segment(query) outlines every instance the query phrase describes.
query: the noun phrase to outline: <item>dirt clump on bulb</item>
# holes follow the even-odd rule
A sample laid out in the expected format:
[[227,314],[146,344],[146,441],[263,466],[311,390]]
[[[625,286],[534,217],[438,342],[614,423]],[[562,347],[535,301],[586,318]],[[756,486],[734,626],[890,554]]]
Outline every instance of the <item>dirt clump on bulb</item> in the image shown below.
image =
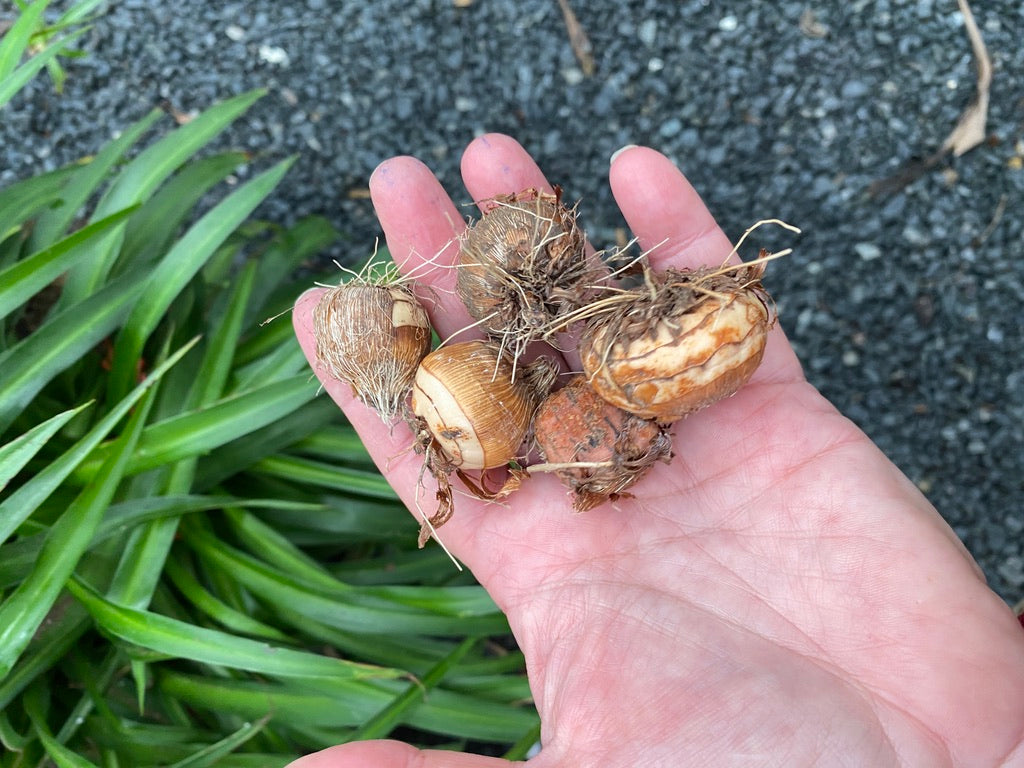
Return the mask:
[[549,465],[531,466],[530,471],[545,469],[555,472],[573,494],[573,508],[579,513],[629,494],[625,492],[658,462],[668,463],[671,458],[671,438],[667,428],[610,404],[597,395],[588,384],[585,376],[577,375],[566,386],[548,396],[538,409],[534,423],[534,435],[542,456]]

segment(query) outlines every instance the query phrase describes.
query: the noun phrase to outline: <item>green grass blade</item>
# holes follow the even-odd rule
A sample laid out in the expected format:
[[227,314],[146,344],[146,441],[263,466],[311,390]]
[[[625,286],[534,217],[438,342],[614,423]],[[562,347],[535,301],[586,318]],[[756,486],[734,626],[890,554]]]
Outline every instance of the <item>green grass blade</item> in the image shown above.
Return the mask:
[[286,573],[313,584],[318,584],[329,589],[337,588],[338,580],[314,559],[295,546],[282,534],[253,515],[238,508],[228,508],[225,515],[233,530],[243,544],[262,559]]
[[390,734],[406,717],[409,710],[422,701],[462,659],[473,647],[477,642],[477,638],[470,637],[464,640],[449,654],[417,681],[411,684],[390,703],[363,723],[350,738],[354,741],[383,738]]
[[[106,592],[108,600],[124,605],[141,609],[147,608],[162,574],[163,566],[173,541],[178,522],[177,518],[161,518],[131,531],[126,544],[122,550],[113,578]],[[169,493],[187,492],[191,484],[191,463],[179,463],[171,469],[170,478],[165,484]],[[144,496],[157,492],[161,480],[155,476],[140,478],[132,484],[128,493]],[[138,705],[139,711],[144,711],[145,670],[144,664],[133,661],[132,670],[137,683],[139,698]],[[187,371],[180,369],[167,376],[172,385],[176,374],[185,375]],[[165,354],[162,349],[160,358]]]
[[145,204],[137,217],[133,217],[126,230],[119,260],[121,264],[132,264],[139,260],[150,261],[149,254],[164,254],[183,220],[208,191],[248,159],[248,155],[240,152],[230,152],[215,155],[190,163],[160,188]]
[[289,610],[286,606],[275,605],[276,615],[286,623],[299,630],[303,636],[332,647],[341,654],[379,665],[404,669],[413,674],[423,674],[454,646],[450,641],[424,636],[412,638],[408,635],[362,635],[332,628]]
[[327,678],[335,681],[400,676],[401,671],[350,662],[345,660],[277,646],[194,625],[156,613],[129,608],[109,601],[77,578],[67,583],[71,593],[89,612],[104,631],[128,643],[169,657],[189,659],[201,663],[244,670],[277,677]]
[[[257,263],[249,262],[233,282],[232,291],[228,296],[223,317],[218,316],[212,322],[214,329],[198,371],[193,374],[192,384],[180,408],[201,408],[220,397],[231,368],[232,356],[240,335],[245,308],[252,289]],[[161,571],[159,564],[165,562],[176,532],[177,519],[171,518],[152,522],[144,530],[133,531],[128,546],[124,550],[108,597],[116,602],[143,609],[148,606]],[[178,460],[172,467],[163,492],[172,494],[188,492],[193,484],[198,456],[194,455]]]
[[32,736],[28,734],[23,734],[18,731],[10,721],[9,715],[6,710],[0,710],[0,746],[12,752],[22,752],[25,748],[32,740]]
[[264,320],[266,312],[281,311],[276,307],[268,307],[268,301],[277,291],[286,288],[289,295],[287,307],[294,301],[296,290],[289,279],[296,269],[337,240],[339,234],[325,218],[312,216],[303,219],[274,238],[267,250],[259,258],[261,266],[247,317],[247,325]]
[[146,765],[152,768],[166,768],[171,761],[184,759],[216,737],[216,732],[206,728],[187,725],[157,725],[150,722],[130,719],[122,714],[98,706],[101,711],[99,716],[90,717],[86,722],[84,728],[93,744],[116,755],[118,762],[113,764],[133,768]]
[[314,485],[346,493],[381,499],[397,499],[395,492],[383,477],[377,472],[342,467],[292,456],[278,455],[265,458],[254,465],[253,471],[273,477],[277,477],[305,485]]
[[117,446],[99,472],[95,483],[85,488],[51,528],[38,560],[30,574],[0,606],[0,681],[6,676],[44,619],[87,548],[122,478],[125,465],[139,437],[153,399],[151,390],[131,416]]
[[73,417],[92,404],[91,401],[83,405],[63,412],[54,416],[15,439],[0,447],[0,492],[7,484],[44,445],[58,431]]
[[193,755],[185,759],[172,764],[169,768],[207,768],[221,764],[221,759],[262,731],[271,718],[270,714],[254,724],[247,723],[233,733],[221,740],[197,752]]
[[291,642],[289,636],[279,630],[229,606],[207,590],[189,569],[174,557],[167,559],[164,567],[168,577],[185,598],[201,611],[222,626],[235,633],[281,643]]
[[0,683],[0,711],[8,706],[31,682],[63,660],[71,649],[91,625],[87,613],[72,600],[61,599],[56,606],[50,621],[45,622],[36,634],[26,652],[19,658],[18,663]]
[[403,723],[424,730],[456,737],[503,743],[509,743],[520,737],[523,732],[537,723],[538,717],[531,706],[518,708],[452,692],[441,688],[435,688],[427,699],[409,712]]
[[[239,508],[268,508],[276,510],[289,510],[305,515],[322,512],[324,505],[284,501],[277,499],[243,499],[227,496],[182,495],[130,499],[110,506],[90,545],[90,550],[113,538],[125,538],[133,528],[143,523],[166,518],[174,518],[193,513],[215,510],[228,506]],[[27,576],[42,550],[46,537],[46,529],[33,535],[21,537],[17,541],[0,546],[0,590],[15,586]]]
[[219,764],[219,768],[287,768],[292,762],[300,757],[298,753],[289,755],[250,753],[240,753],[223,757]]
[[502,757],[506,760],[513,761],[525,761],[533,748],[540,743],[541,731],[541,723],[538,721],[524,733],[520,739],[514,743]]
[[[329,494],[321,497],[326,508],[314,516],[282,509],[267,512],[262,517],[285,532],[294,543],[301,546],[318,544],[326,539],[354,542],[368,541],[379,542],[410,540],[410,533],[416,527],[405,506],[396,500],[382,501],[352,497],[334,496]],[[417,552],[417,557],[429,558],[436,555],[438,564],[447,558],[443,553],[430,550]]]
[[48,4],[48,0],[39,0],[26,7],[0,40],[0,81],[6,79],[16,68],[40,22],[43,12]]
[[109,391],[114,400],[119,399],[129,390],[137,361],[141,355],[144,344],[174,300],[217,248],[275,188],[294,161],[291,157],[259,175],[219,203],[199,220],[167,253],[153,271],[150,279],[117,337],[110,376]]
[[83,28],[50,43],[46,49],[34,55],[26,62],[8,75],[0,78],[0,109],[44,67],[62,53],[66,51],[73,42],[87,32],[89,28]]
[[236,365],[244,368],[250,365],[258,366],[263,359],[284,347],[298,347],[298,343],[294,341],[294,332],[291,324],[284,316],[280,318],[274,318],[272,322],[261,321],[261,327],[253,328],[236,355]]
[[[233,680],[206,678],[163,670],[157,676],[156,685],[165,693],[192,707],[222,713],[229,712],[245,718],[257,718],[273,712],[275,724],[302,727],[320,727],[339,731],[346,727],[357,727],[389,704],[405,687],[398,681],[318,681],[310,680],[272,684]],[[537,714],[529,708],[515,708],[435,688],[424,701],[407,713],[403,724],[448,736],[511,743],[537,722]],[[342,734],[333,737],[336,742]]]
[[457,636],[467,634],[493,634],[507,631],[507,622],[480,587],[474,587],[439,590],[408,588],[401,594],[376,588],[356,588],[337,582],[333,590],[318,588],[268,565],[191,526],[183,526],[182,536],[204,561],[217,568],[269,603],[278,605],[331,627],[366,634],[417,634]]
[[[218,449],[216,455],[198,465],[193,489],[198,492],[208,491],[251,467],[260,459],[283,450],[338,415],[338,409],[328,397],[314,397],[286,416],[225,445]],[[301,499],[312,501],[316,490],[302,491],[293,486],[284,489],[285,484],[269,478],[259,478],[261,485],[274,485],[273,493],[283,498]],[[267,495],[268,491],[260,491],[258,495]]]
[[[299,376],[222,400],[208,407],[185,413],[151,425],[144,433],[138,449],[128,466],[128,475],[135,474],[190,457],[201,456],[228,442],[284,417],[310,400],[316,394],[305,376]],[[79,483],[90,482],[109,450],[109,446],[103,446],[75,472],[75,480]]]
[[159,117],[164,114],[162,110],[155,109],[128,128],[116,139],[110,142],[87,163],[74,169],[62,191],[60,204],[48,207],[37,219],[32,229],[30,240],[33,250],[41,250],[55,243],[67,229],[75,216],[87,202],[114,166],[122,159],[129,148],[137,142],[146,131],[150,129]]
[[0,434],[6,429],[10,423],[51,379],[74,363],[91,350],[121,323],[142,290],[146,276],[141,271],[123,277],[107,286],[78,305],[65,310],[49,320],[33,334],[0,355],[0,369],[5,373],[0,387]]
[[166,371],[185,355],[195,344],[197,340],[193,340],[174,353],[165,363],[153,370],[147,380],[141,383],[84,436],[68,450],[0,504],[0,542],[5,541],[70,474],[75,468],[125,416]]
[[373,465],[365,446],[354,429],[348,423],[328,424],[294,445],[293,452],[335,463]]
[[[184,705],[222,714],[229,714],[253,720],[272,713],[274,726],[342,729],[348,725],[357,723],[387,702],[387,697],[365,683],[338,681],[332,686],[333,693],[321,693],[285,683],[259,682],[209,678],[162,669],[155,673],[155,687],[167,697],[179,701]],[[340,740],[336,737],[327,737],[320,746],[325,747]]]
[[48,731],[43,729],[41,724],[37,724],[36,731],[47,754],[57,768],[101,768],[94,763],[82,756],[77,752],[65,746],[55,739]]
[[50,694],[43,685],[37,684],[31,688],[24,698],[24,707],[35,732],[43,746],[47,754],[58,768],[99,768],[94,764],[62,744],[54,738],[47,722],[47,712],[50,706],[47,698]]
[[106,0],[80,0],[61,15],[54,26],[60,28],[68,26],[83,21],[90,13],[101,5]]
[[[307,360],[289,328],[288,334],[282,334],[278,340],[278,347],[269,350],[262,358],[234,369],[231,389],[238,391],[243,391],[266,382],[303,372],[312,380]],[[247,351],[244,344],[235,357],[236,367],[239,363],[239,355]],[[281,326],[288,326],[286,322]]]
[[[369,556],[355,560],[333,564],[330,569],[335,576],[346,583],[367,586],[377,585],[428,584],[435,586],[460,583],[460,574],[451,570],[449,558],[447,568],[443,568],[447,555],[438,547],[424,551],[403,549],[399,551],[385,552],[378,557]],[[403,533],[395,543],[409,545],[409,523],[414,523],[404,509],[407,521],[405,526],[399,530]],[[353,540],[367,539],[374,541],[368,532]]]
[[[108,599],[126,606],[143,609],[149,606],[158,583],[163,575],[163,567],[174,538],[178,522],[178,518],[170,517],[154,521],[131,532],[122,551],[107,594]],[[144,709],[140,698],[139,709]]]
[[93,254],[92,246],[96,238],[127,218],[135,209],[129,208],[91,224],[58,242],[0,271],[0,318],[5,317],[64,272],[78,260]]
[[67,660],[67,665],[72,671],[73,678],[85,689],[75,706],[70,709],[60,730],[54,735],[60,743],[67,743],[82,726],[86,719],[97,706],[97,701],[102,709],[104,705],[104,693],[124,660],[116,648],[111,647],[103,660],[97,663],[91,658],[85,660],[73,652]]
[[68,167],[29,178],[15,183],[0,191],[0,242],[37,213],[58,203],[61,199],[63,189],[78,168]]
[[257,262],[249,262],[236,277],[227,298],[227,306],[223,318],[218,318],[188,400],[190,406],[204,406],[212,403],[222,396],[231,370],[234,355],[243,327],[243,322],[258,272]]
[[520,704],[525,701],[529,701],[531,697],[529,683],[525,675],[516,675],[504,673],[487,676],[479,675],[460,677],[453,675],[446,679],[446,687],[453,690],[475,696],[487,700],[512,704]]
[[[266,91],[256,90],[229,99],[213,106],[185,125],[180,127],[142,152],[124,168],[97,207],[94,217],[104,217],[111,212],[148,199],[164,180],[252,105]],[[123,235],[122,229],[108,237],[108,246],[99,258],[88,264],[81,264],[70,272],[65,286],[63,299],[67,305],[74,305],[95,292],[103,282],[116,260]]]

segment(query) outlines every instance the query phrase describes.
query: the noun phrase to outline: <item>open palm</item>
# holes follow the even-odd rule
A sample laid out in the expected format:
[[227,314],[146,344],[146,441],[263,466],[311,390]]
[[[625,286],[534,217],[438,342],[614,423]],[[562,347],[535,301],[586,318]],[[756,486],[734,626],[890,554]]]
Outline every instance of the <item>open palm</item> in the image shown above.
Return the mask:
[[[526,658],[533,694],[542,719],[542,752],[530,762],[538,768],[616,768],[719,765],[980,766],[1024,764],[1024,633],[935,510],[873,444],[808,384],[780,328],[774,329],[760,370],[741,392],[675,425],[673,463],[657,466],[634,488],[636,496],[574,515],[568,494],[554,476],[535,475],[503,506],[458,497],[455,517],[440,532],[447,546],[470,567],[506,614]],[[617,154],[611,169],[611,189],[642,246],[653,247],[653,267],[718,264],[732,247],[687,181],[663,155],[638,146]],[[409,270],[425,259],[451,262],[464,216],[421,162],[403,156],[381,164],[371,180],[371,191],[392,255]],[[548,184],[525,150],[507,136],[489,135],[473,141],[462,158],[466,187],[476,200]],[[342,385],[317,371],[403,499],[414,507],[420,459],[406,450],[411,437],[403,427],[390,431]],[[371,742],[334,748],[297,762],[304,767],[496,768],[505,761],[436,751],[422,752],[394,742]],[[455,274],[442,268],[429,273],[438,302],[430,312],[441,337],[470,323],[451,290]],[[318,294],[309,292],[298,301],[294,317],[298,336],[315,369],[310,315]]]

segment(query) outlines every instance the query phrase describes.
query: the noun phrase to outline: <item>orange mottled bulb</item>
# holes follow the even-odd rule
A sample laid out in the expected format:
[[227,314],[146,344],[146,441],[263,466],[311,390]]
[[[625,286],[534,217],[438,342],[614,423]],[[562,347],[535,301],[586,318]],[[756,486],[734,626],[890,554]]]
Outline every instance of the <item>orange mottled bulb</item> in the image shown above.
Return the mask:
[[760,264],[725,274],[703,270],[694,271],[674,270],[648,276],[649,285],[635,291],[633,295],[620,301],[615,311],[592,322],[581,340],[580,353],[585,374],[594,390],[606,401],[642,417],[668,424],[733,394],[747,382],[761,361],[772,320],[759,280],[761,272]]

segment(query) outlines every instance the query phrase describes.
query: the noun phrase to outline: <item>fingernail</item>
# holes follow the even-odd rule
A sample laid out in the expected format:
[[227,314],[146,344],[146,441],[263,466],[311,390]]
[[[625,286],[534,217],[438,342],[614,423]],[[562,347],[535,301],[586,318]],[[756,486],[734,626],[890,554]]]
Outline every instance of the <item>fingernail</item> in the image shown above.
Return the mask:
[[613,164],[618,157],[624,152],[630,149],[637,147],[639,145],[633,144],[627,144],[622,147],[613,153],[610,158],[610,164]]

